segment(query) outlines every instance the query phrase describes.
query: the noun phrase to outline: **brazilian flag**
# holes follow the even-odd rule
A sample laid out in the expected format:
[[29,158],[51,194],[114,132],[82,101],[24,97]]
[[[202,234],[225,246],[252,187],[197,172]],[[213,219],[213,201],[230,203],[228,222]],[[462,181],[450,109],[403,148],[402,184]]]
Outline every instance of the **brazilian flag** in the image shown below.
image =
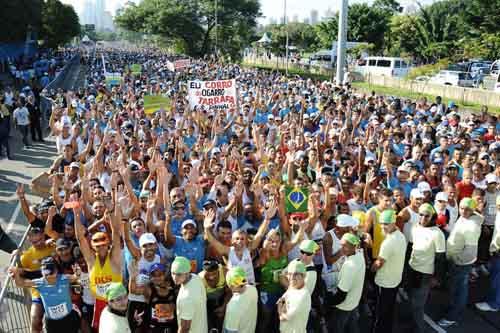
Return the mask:
[[130,67],[131,73],[135,75],[137,75],[141,74],[142,68],[143,67],[139,64],[132,64]]
[[304,187],[299,187],[285,186],[285,208],[287,213],[302,212],[307,212],[308,208],[308,204],[309,192],[308,188]]

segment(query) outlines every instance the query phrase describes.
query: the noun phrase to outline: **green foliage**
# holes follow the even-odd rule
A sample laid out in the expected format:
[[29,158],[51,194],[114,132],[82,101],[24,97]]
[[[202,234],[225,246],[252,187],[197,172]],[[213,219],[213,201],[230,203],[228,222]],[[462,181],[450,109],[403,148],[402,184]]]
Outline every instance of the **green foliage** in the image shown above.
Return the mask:
[[1,2],[0,19],[3,29],[0,29],[0,42],[17,42],[25,40],[27,32],[30,31],[37,32],[40,28],[42,20],[42,0],[6,0]]
[[449,59],[442,59],[437,62],[433,64],[430,64],[413,68],[410,72],[407,77],[408,79],[413,80],[416,78],[420,76],[431,76],[437,73],[441,70],[445,70],[449,68],[450,63]]
[[235,58],[239,56],[241,48],[247,45],[256,25],[256,20],[260,13],[260,5],[258,0],[218,0],[217,16],[218,30],[215,29],[215,0],[209,0],[190,1],[186,0],[144,0],[139,5],[131,4],[117,15],[116,21],[119,26],[128,30],[150,34],[159,35],[174,45],[182,52],[192,56],[201,56],[213,51],[215,47],[216,32],[219,42],[218,46],[221,51],[231,53]]
[[78,17],[73,7],[69,5],[62,4],[59,0],[46,0],[43,5],[42,10],[42,21],[40,37],[44,39],[46,43],[46,46],[53,48],[68,42],[74,37],[80,35],[80,26]]

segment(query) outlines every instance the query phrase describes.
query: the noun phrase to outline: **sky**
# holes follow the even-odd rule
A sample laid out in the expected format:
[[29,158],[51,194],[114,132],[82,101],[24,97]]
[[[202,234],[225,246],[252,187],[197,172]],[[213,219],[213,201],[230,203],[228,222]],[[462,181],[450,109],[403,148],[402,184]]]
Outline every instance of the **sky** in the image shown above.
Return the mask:
[[[296,14],[301,22],[306,17],[310,17],[310,13],[313,9],[318,10],[320,19],[329,8],[334,11],[337,11],[342,0],[286,0],[287,4],[287,14],[290,21]],[[259,19],[260,23],[264,24],[268,23],[270,17],[274,17],[278,20],[283,17],[284,9],[284,0],[260,0],[263,17]],[[125,0],[105,0],[106,10],[110,11],[113,15],[116,10],[127,1]],[[64,3],[72,4],[78,12],[80,11],[84,1],[82,0],[60,0]],[[350,0],[349,3],[356,3],[365,2],[370,3],[374,0]],[[417,0],[400,0],[400,3],[404,4],[415,3]],[[426,4],[436,0],[420,0],[421,3]],[[232,1],[230,0],[218,0],[220,5],[223,5],[224,1]],[[141,0],[132,0],[138,2]]]

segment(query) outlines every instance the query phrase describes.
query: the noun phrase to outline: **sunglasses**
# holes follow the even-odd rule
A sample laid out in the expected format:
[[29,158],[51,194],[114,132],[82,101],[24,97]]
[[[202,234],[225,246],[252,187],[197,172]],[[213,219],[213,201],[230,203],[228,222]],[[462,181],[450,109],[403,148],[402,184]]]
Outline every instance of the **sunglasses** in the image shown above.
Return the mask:
[[300,250],[300,253],[307,256],[311,256],[315,254],[312,253],[309,253],[302,250]]
[[419,213],[420,217],[429,218],[431,217],[431,215],[425,214],[420,214]]
[[183,206],[176,206],[178,207],[173,207],[174,212],[175,211],[183,210],[186,208]]

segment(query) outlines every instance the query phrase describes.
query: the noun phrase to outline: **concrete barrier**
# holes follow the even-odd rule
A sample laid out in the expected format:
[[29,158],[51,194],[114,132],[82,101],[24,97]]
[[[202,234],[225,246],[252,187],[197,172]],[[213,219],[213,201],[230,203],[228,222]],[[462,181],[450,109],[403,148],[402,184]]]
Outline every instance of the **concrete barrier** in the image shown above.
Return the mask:
[[394,77],[382,76],[368,75],[363,78],[364,81],[374,85],[378,85],[411,91],[415,93],[426,94],[437,96],[441,96],[444,98],[450,99],[458,103],[465,104],[475,104],[486,105],[494,107],[500,107],[500,93],[474,88],[469,88],[444,85],[439,85],[426,82],[418,82]]

